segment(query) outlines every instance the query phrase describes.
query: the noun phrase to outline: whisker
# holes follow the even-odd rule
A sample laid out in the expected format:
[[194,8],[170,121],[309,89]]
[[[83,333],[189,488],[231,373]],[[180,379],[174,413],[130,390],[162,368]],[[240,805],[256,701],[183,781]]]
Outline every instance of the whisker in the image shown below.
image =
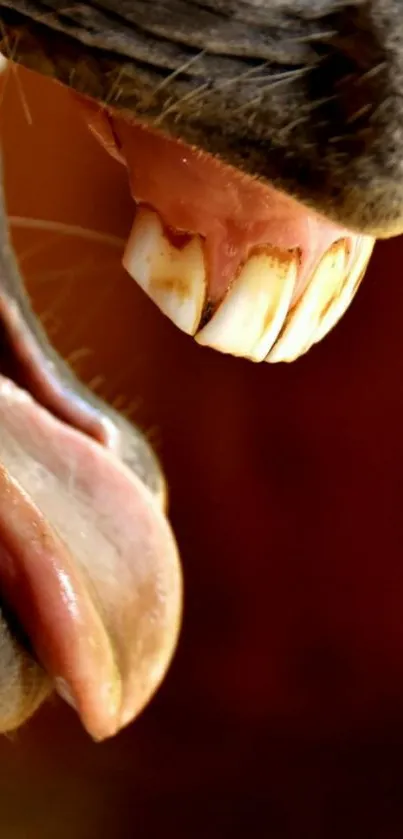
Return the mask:
[[356,84],[359,85],[374,77],[380,73],[386,70],[387,66],[387,62],[383,61],[378,64],[362,74],[357,80]]
[[206,54],[206,50],[203,50],[198,53],[186,61],[180,66],[170,73],[161,83],[156,86],[152,92],[152,99],[154,99],[156,95],[164,89],[179,75],[187,70],[195,63]]
[[65,361],[73,368],[82,360],[89,357],[93,355],[93,350],[87,347],[83,347],[75,349],[71,352],[65,357]]
[[51,339],[55,338],[59,331],[61,326],[60,320],[56,318],[52,310],[48,310],[38,315],[39,320],[46,332],[47,336]]
[[140,399],[138,398],[130,401],[129,403],[121,412],[126,419],[130,421],[136,413],[138,413],[140,405]]
[[98,374],[92,378],[88,383],[87,381],[87,386],[90,390],[99,395],[100,393],[100,389],[104,387],[106,383],[106,379],[104,375]]
[[[91,324],[95,323],[99,317],[100,312],[107,310],[107,302],[111,297],[113,292],[111,286],[107,286],[103,291],[103,293],[98,293],[90,308],[86,310],[85,317],[85,325],[86,329],[89,329]],[[70,329],[70,338],[73,344],[80,344],[80,332],[82,325],[82,321],[79,320],[74,322],[75,330],[72,325]]]
[[117,411],[122,410],[127,403],[128,399],[124,394],[118,394],[110,403],[113,408]]
[[239,107],[232,111],[232,115],[239,115],[251,108],[261,103],[265,95],[286,82],[291,81],[295,78],[306,74],[308,68],[301,68],[301,70],[295,70],[276,75],[272,77],[268,77],[266,86],[260,88],[257,96],[239,106]]
[[257,77],[256,81],[260,82],[266,81],[265,89],[270,91],[272,89],[277,87],[282,84],[286,82],[292,81],[303,76],[307,74],[310,69],[305,67],[303,68],[295,69],[290,71],[286,71],[268,76]]
[[284,70],[280,72],[268,74],[255,75],[257,72],[261,73],[265,68],[270,66],[270,62],[267,61],[262,64],[252,68],[241,75],[237,77],[225,80],[224,82],[215,84],[213,90],[220,92],[231,86],[239,86],[245,82],[256,83],[264,82],[268,90],[286,82],[291,81],[307,73],[310,68],[304,67],[297,67],[290,70]]
[[43,326],[51,321],[55,323],[56,319],[55,319],[53,311],[49,309],[47,309],[42,312],[37,313],[37,317],[42,322]]
[[75,269],[68,267],[69,268],[53,269],[46,271],[40,270],[29,273],[29,280],[35,285],[43,284],[51,282],[64,281],[64,284],[73,284],[80,269]]
[[[9,65],[7,69],[7,73],[13,73],[17,88],[20,98],[24,114],[27,120],[28,125],[32,126],[33,122],[31,113],[28,104],[19,75],[18,76],[17,66],[14,62],[20,37],[16,36],[13,48],[10,47],[10,42],[2,21],[0,21],[0,29],[1,39],[4,44],[4,49],[9,60]],[[3,90],[3,95],[0,104],[0,106],[4,95],[4,88]],[[5,84],[5,86],[9,77],[8,75]]]
[[124,67],[122,66],[116,76],[111,85],[109,92],[105,98],[104,103],[105,107],[107,106],[115,100],[116,101],[118,97],[116,95],[118,92],[121,81],[124,74]]
[[213,86],[215,90],[220,91],[232,86],[236,86],[239,84],[249,80],[253,81],[255,77],[255,73],[263,71],[269,64],[268,60],[264,62],[251,68],[247,70],[239,76],[226,79],[222,82],[219,82]]
[[208,82],[187,93],[182,97],[171,105],[163,109],[159,117],[155,120],[154,125],[158,126],[170,113],[174,113],[175,111],[179,111],[178,117],[180,114],[180,109],[183,104],[187,104],[189,101],[194,100],[200,97],[200,95],[208,89],[210,85],[210,82]]
[[37,283],[46,283],[62,281],[74,283],[80,275],[82,275],[89,271],[96,269],[101,264],[104,270],[109,263],[114,266],[114,260],[110,259],[105,259],[101,260],[90,257],[89,258],[80,260],[78,264],[59,269],[53,268],[47,271],[42,270],[38,270],[34,273],[30,272],[30,277]]
[[109,245],[120,249],[124,247],[126,243],[124,239],[120,237],[77,225],[44,219],[25,217],[11,214],[8,218],[10,225],[16,228],[33,229],[41,230],[84,239]]
[[15,80],[18,90],[21,102],[22,108],[28,124],[30,127],[33,125],[33,121],[32,116],[25,93],[23,87],[21,79],[17,71],[17,65],[12,62],[11,67]]
[[263,96],[263,90],[255,97],[243,103],[243,104],[232,111],[231,115],[234,116],[240,115],[246,111],[250,108],[252,108],[256,105],[260,104],[262,100]]
[[13,71],[12,61],[16,53],[19,37],[16,37],[12,51],[11,49],[9,40],[1,20],[0,23],[0,33],[1,37],[0,44],[3,51],[2,56],[6,60],[7,64],[6,68],[4,72],[5,78],[0,98],[0,108],[2,106],[11,74]]
[[43,240],[36,241],[34,245],[30,248],[28,248],[20,253],[18,256],[18,260],[20,267],[25,263],[34,257],[40,254],[48,245],[48,243],[42,239]]
[[157,451],[161,448],[161,431],[160,427],[155,424],[153,424],[146,429],[142,429],[142,433],[149,444]]
[[346,125],[351,125],[359,120],[368,113],[370,113],[372,109],[372,103],[367,103],[358,110],[348,118],[346,120]]

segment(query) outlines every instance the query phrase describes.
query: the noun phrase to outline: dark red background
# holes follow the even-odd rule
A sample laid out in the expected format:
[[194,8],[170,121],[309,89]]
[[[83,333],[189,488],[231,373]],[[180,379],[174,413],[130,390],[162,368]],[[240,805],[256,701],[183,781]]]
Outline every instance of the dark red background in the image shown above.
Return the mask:
[[[110,743],[92,744],[69,709],[54,701],[14,738],[0,740],[0,835],[6,839],[153,839],[165,835],[181,839],[243,837],[289,839],[401,839],[403,829],[403,239],[378,245],[365,281],[345,319],[322,345],[291,366],[255,365],[200,349],[163,318],[119,268],[119,252],[52,235],[17,231],[14,239],[37,309],[57,344],[87,381],[100,374],[95,384],[106,397],[127,408],[146,427],[162,458],[171,492],[171,517],[183,559],[186,592],[184,624],[177,655],[162,690],[139,720]],[[36,88],[29,74],[21,74],[24,105],[14,76],[8,79],[1,110],[10,213],[86,224],[124,236],[131,225],[132,207],[122,169],[103,154],[82,127],[65,92],[56,99],[48,82]]]

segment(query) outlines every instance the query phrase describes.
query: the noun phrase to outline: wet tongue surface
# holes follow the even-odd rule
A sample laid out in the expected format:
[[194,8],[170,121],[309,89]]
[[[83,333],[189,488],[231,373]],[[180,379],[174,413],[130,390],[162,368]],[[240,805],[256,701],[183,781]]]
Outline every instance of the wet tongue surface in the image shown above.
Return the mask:
[[168,525],[152,495],[136,477],[101,445],[55,418],[9,379],[0,377],[0,538],[1,546],[0,585],[8,605],[13,609],[30,641],[38,659],[51,676],[60,693],[75,706],[87,731],[97,740],[110,736],[136,716],[157,688],[165,672],[176,642],[180,615],[181,588],[176,547]]

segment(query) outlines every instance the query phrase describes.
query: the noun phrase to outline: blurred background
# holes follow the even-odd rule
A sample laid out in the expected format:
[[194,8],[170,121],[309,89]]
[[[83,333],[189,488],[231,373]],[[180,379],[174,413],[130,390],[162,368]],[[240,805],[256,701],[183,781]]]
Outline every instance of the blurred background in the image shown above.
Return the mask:
[[[0,836],[6,839],[155,839],[163,834],[180,839],[225,839],[235,837],[293,839],[401,839],[403,829],[403,239],[378,244],[366,278],[349,312],[328,339],[293,365],[256,365],[201,349],[172,326],[143,295],[120,266],[121,245],[131,226],[134,211],[122,167],[106,155],[87,131],[67,91],[26,72],[6,72],[0,91],[0,117],[9,215],[14,244],[34,305],[52,340],[82,378],[145,429],[164,463],[170,491],[170,514],[182,556],[185,581],[185,620],[175,660],[158,695],[135,723],[109,743],[93,745],[68,707],[54,699],[18,734],[0,740]],[[30,218],[61,223],[53,229],[31,226]],[[90,230],[107,234],[95,239]]]

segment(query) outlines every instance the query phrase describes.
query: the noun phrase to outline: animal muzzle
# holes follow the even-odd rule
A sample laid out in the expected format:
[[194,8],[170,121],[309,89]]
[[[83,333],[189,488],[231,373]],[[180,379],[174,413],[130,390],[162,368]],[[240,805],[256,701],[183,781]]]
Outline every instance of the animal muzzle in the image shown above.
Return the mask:
[[[376,5],[324,3],[315,17],[304,4],[246,2],[150,2],[78,4],[66,8],[18,1],[0,4],[3,52],[14,77],[33,87],[41,74],[44,95],[64,97],[85,129],[123,167],[132,197],[131,231],[120,256],[127,272],[177,326],[203,346],[258,362],[294,361],[324,337],[344,314],[360,285],[377,236],[388,236],[403,230],[402,141],[399,89],[402,23],[396,13],[380,20]],[[4,600],[2,684],[3,730],[19,725],[53,687],[75,706],[86,728],[97,739],[111,735],[134,718],[149,700],[166,672],[177,641],[181,612],[181,576],[175,543],[163,511],[164,483],[160,467],[140,433],[79,385],[50,347],[33,316],[19,279],[4,217],[2,235],[1,317],[5,338],[5,359],[0,380],[0,497],[1,589]]]
[[133,228],[124,257],[125,268],[173,322],[203,345],[256,361],[287,361],[296,359],[327,334],[345,312],[359,287],[376,238],[393,235],[403,230],[402,121],[400,95],[394,80],[402,74],[402,23],[392,7],[390,15],[380,18],[377,1],[367,5],[322,3],[316,14],[311,14],[307,4],[282,4],[211,2],[201,5],[188,0],[148,3],[137,0],[128,7],[117,0],[95,6],[79,4],[61,10],[56,2],[37,9],[18,0],[0,4],[3,27],[3,52],[28,67],[57,79],[73,89],[84,120],[106,149],[125,165],[133,198]]

